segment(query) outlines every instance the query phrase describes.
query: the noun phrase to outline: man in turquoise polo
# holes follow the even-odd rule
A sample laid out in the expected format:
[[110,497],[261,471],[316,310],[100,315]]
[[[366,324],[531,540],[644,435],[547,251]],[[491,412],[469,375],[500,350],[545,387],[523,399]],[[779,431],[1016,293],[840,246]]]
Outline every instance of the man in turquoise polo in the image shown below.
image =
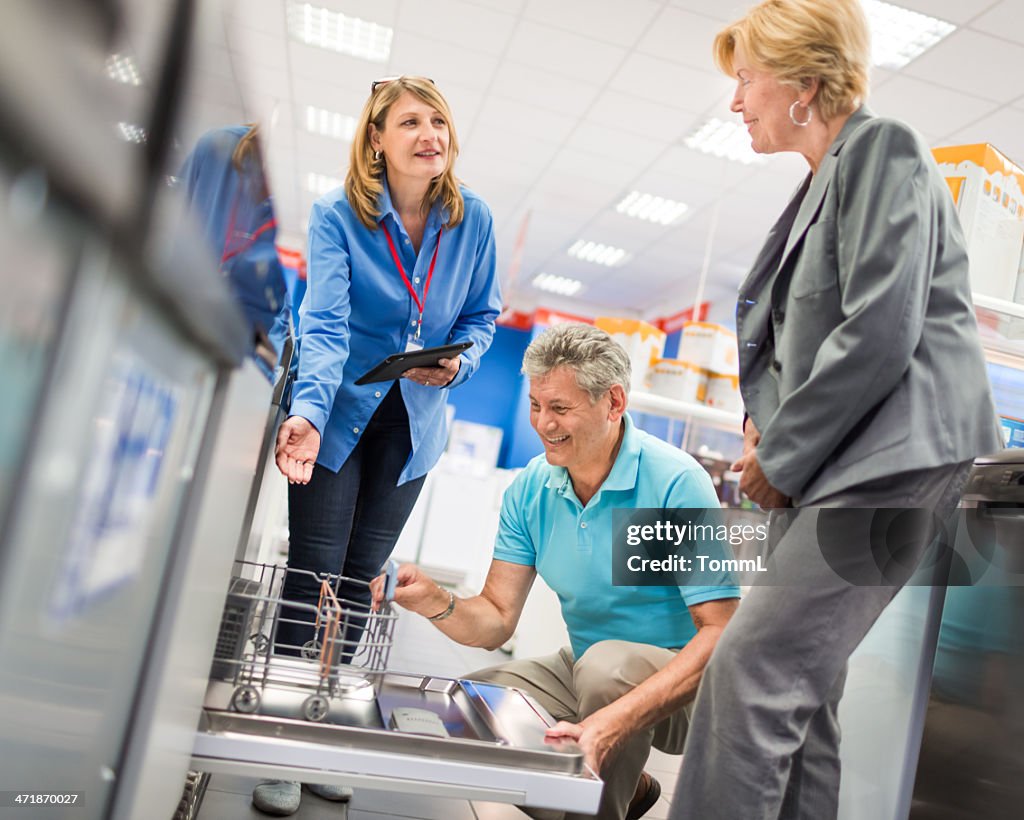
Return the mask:
[[[668,753],[681,754],[688,724],[687,711],[717,639],[738,604],[739,591],[727,574],[700,578],[713,586],[613,586],[612,581],[612,511],[617,508],[711,508],[719,505],[710,477],[692,456],[635,428],[626,410],[631,369],[626,352],[603,331],[589,325],[565,324],[551,327],[531,343],[524,356],[523,372],[530,380],[531,423],[544,444],[544,457],[533,458],[504,494],[492,565],[480,595],[461,599],[444,590],[413,564],[400,567],[395,601],[403,607],[430,618],[450,638],[466,645],[498,648],[513,635],[534,578],[539,574],[558,596],[572,645],[548,657],[513,661],[466,677],[524,689],[560,721],[548,734],[577,739],[589,763],[605,780],[598,820],[635,820],[656,803],[661,787],[643,768],[652,745]],[[380,581],[374,581],[375,601],[380,598]],[[532,810],[533,815],[548,817],[551,813]]]

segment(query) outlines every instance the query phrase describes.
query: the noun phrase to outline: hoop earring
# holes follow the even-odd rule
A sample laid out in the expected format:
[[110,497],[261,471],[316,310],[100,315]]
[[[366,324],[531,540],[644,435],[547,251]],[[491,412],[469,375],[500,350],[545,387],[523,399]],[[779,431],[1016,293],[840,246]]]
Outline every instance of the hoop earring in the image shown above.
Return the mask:
[[381,159],[381,151],[377,150],[374,153],[374,161],[379,162]]
[[795,100],[789,108],[789,115],[792,123],[799,127],[805,127],[809,125],[813,117],[813,111],[809,105],[805,105],[807,112],[807,116],[806,120],[802,121],[797,120],[794,114],[795,107],[801,104],[799,100]]

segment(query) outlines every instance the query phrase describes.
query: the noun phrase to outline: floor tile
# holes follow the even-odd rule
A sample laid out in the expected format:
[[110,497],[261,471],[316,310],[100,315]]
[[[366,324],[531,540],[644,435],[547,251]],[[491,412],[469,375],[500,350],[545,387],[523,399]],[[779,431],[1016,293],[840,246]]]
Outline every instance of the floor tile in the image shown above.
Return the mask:
[[667,800],[664,794],[658,800],[645,817],[644,820],[667,820],[671,802]]
[[[251,796],[213,790],[208,790],[203,800],[199,814],[200,820],[266,820],[267,815],[255,809],[251,803]],[[345,804],[333,803],[303,792],[299,811],[291,816],[297,820],[345,820],[347,808]],[[382,820],[379,816],[372,820]]]
[[519,809],[511,804],[479,801],[473,801],[472,806],[476,814],[477,820],[527,820],[527,816]]
[[263,781],[263,778],[256,778],[239,775],[227,774],[213,774],[209,780],[208,789],[225,792],[250,796],[254,787]]
[[469,801],[395,792],[357,790],[349,806],[352,812],[361,811],[376,812],[420,820],[476,820]]

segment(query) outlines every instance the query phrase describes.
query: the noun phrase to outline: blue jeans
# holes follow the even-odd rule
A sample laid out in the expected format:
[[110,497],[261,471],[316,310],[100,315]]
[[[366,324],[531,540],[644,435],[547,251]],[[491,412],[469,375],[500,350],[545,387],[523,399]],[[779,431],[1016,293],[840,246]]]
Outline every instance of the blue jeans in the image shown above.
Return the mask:
[[[425,475],[398,486],[398,479],[411,451],[409,419],[396,381],[371,419],[352,453],[337,473],[315,464],[311,480],[307,485],[289,485],[289,520],[290,524],[289,569],[336,574],[366,582],[376,576],[389,557],[421,491]],[[313,613],[283,606],[276,636],[277,653],[294,654],[313,637]],[[320,583],[309,574],[288,572],[282,593],[283,599],[317,606]],[[344,609],[364,611],[371,599],[366,584],[342,582],[337,592],[339,599],[357,604],[354,608],[343,602]],[[343,635],[343,660],[350,660],[364,630],[365,617],[350,617]]]

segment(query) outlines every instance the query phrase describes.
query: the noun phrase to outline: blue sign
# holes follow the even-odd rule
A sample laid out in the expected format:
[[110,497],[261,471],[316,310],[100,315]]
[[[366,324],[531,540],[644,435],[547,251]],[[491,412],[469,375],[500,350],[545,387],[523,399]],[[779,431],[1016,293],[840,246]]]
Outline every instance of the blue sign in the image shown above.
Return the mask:
[[1024,448],[1024,421],[1018,419],[1006,417],[1001,417],[1000,422],[1004,440],[1004,443],[1007,448]]

